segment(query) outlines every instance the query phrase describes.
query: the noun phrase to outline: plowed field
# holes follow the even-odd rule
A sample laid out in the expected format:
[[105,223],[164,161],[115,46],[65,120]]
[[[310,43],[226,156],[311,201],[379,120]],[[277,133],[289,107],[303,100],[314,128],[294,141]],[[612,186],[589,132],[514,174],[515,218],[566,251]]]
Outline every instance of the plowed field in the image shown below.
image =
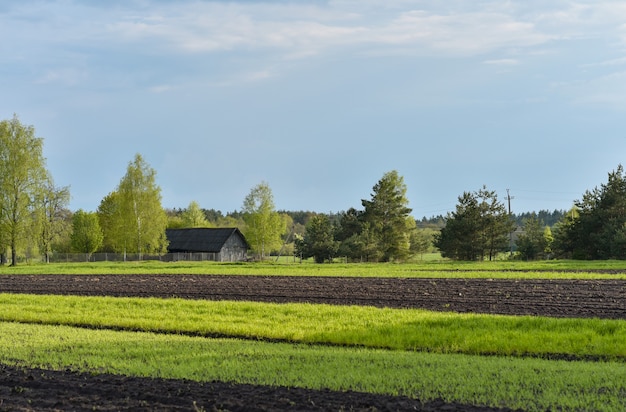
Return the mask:
[[592,317],[616,319],[626,319],[626,280],[562,280],[456,279],[388,278],[330,277],[250,276],[176,275],[0,275],[0,292],[21,293],[153,297],[219,300],[243,300],[269,302],[303,302],[345,305],[365,305],[396,308],[422,308],[431,310],[520,315],[539,315],[555,317]]
[[[367,278],[171,275],[0,275],[0,292],[12,293],[176,297],[191,299],[230,300],[247,300],[269,302],[302,302],[401,308],[423,308],[433,310],[521,315],[540,315],[558,317],[590,317],[626,319],[626,280],[523,280]],[[72,372],[23,369],[0,366],[0,410],[226,410],[233,411],[374,410],[473,411],[495,409],[438,402],[421,403],[417,400],[352,392],[347,393],[216,383],[200,383],[177,380],[145,379],[105,375],[80,374]]]

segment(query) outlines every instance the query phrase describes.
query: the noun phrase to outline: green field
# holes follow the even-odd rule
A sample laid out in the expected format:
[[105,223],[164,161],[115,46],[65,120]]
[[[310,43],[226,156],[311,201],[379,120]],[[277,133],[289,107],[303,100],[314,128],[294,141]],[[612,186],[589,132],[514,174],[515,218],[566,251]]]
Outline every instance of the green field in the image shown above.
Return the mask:
[[[0,362],[8,364],[156,377],[187,378],[201,381],[220,380],[232,382],[401,394],[425,400],[440,398],[460,403],[537,410],[626,410],[626,320],[568,319],[441,313],[419,310],[301,304],[270,304],[250,302],[213,302],[176,299],[55,296],[0,294]],[[495,277],[524,276],[540,277],[619,276],[591,273],[596,269],[623,270],[624,262],[549,262],[529,263],[500,261],[469,264],[443,262],[403,265],[229,264],[121,263],[17,266],[0,268],[0,273],[158,273],[285,274],[335,276],[406,276],[439,275]]]
[[[345,264],[341,263],[328,264],[300,263],[276,263],[271,261],[250,263],[182,262],[119,262],[28,264],[14,266],[0,266],[0,274],[174,274],[206,274],[284,276],[336,276],[381,277],[427,277],[450,278],[505,278],[528,279],[533,278],[596,279],[626,279],[626,261],[607,260],[603,261],[569,261],[559,260],[526,262],[501,260],[489,262],[455,262],[440,259],[408,264],[380,263]],[[624,273],[613,273],[617,271],[624,271]]]

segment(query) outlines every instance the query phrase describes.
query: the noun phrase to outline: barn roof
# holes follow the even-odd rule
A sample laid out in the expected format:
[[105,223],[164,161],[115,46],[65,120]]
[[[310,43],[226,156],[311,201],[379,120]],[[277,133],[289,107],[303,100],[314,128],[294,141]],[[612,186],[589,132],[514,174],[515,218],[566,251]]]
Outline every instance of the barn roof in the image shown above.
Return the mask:
[[166,236],[169,243],[168,250],[178,252],[200,252],[219,253],[226,242],[233,235],[241,237],[242,241],[247,245],[245,238],[238,228],[185,228],[183,229],[166,229]]

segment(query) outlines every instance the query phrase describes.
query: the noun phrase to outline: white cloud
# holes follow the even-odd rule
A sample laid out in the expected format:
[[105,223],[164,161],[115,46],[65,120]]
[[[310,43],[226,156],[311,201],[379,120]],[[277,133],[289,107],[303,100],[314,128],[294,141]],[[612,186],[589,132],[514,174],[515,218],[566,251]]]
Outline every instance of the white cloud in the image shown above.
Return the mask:
[[150,87],[149,90],[150,92],[158,94],[167,92],[173,90],[173,87],[170,85],[165,84],[161,85],[158,85]]
[[528,47],[549,41],[553,37],[538,31],[534,24],[501,12],[481,11],[450,13],[440,13],[424,10],[388,10],[381,16],[370,10],[354,10],[350,13],[345,10],[294,4],[268,6],[272,13],[265,9],[261,12],[258,5],[209,3],[203,3],[183,8],[175,7],[158,10],[158,14],[122,19],[108,26],[112,36],[122,41],[133,42],[154,41],[182,51],[198,53],[235,50],[246,51],[265,49],[281,50],[289,55],[306,53],[311,55],[331,47],[363,46],[376,47],[415,47],[431,51],[464,55],[488,52],[508,47]]
[[519,61],[516,59],[497,59],[495,60],[487,60],[483,62],[484,64],[500,66],[514,66],[519,64]]
[[567,96],[573,104],[587,106],[599,106],[606,108],[617,110],[626,110],[626,71],[620,71],[582,81],[584,80],[573,82],[565,82],[552,85],[555,89]]
[[586,69],[604,68],[608,68],[616,66],[626,65],[626,57],[620,57],[622,58],[617,58],[605,60],[598,62],[581,64],[580,67]]
[[88,76],[86,72],[82,70],[71,68],[62,68],[58,69],[48,70],[33,81],[36,84],[59,84],[63,86],[74,86],[79,84],[88,79]]

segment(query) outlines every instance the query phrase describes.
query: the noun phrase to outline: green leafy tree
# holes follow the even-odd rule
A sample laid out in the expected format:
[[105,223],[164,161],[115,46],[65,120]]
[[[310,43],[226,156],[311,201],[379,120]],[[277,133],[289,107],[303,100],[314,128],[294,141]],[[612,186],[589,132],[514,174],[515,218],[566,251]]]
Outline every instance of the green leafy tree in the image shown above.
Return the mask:
[[338,243],[334,238],[334,229],[328,216],[323,214],[314,216],[307,222],[304,237],[298,246],[298,250],[304,258],[313,257],[316,263],[323,263],[326,261],[332,262],[338,250]]
[[406,260],[410,255],[410,242],[411,226],[409,221],[411,210],[408,206],[408,200],[406,196],[407,188],[402,177],[395,170],[387,173],[374,185],[371,200],[361,200],[364,208],[364,221],[370,223],[370,229],[375,237],[381,260],[386,262],[396,260]]
[[57,242],[61,241],[62,236],[67,230],[67,208],[70,198],[70,192],[68,187],[56,187],[50,178],[38,197],[39,205],[38,209],[40,213],[40,249],[44,256],[46,262],[49,262],[52,251],[53,245]]
[[423,254],[429,252],[433,246],[433,242],[436,231],[431,228],[426,228],[420,229],[416,228],[411,234],[410,243],[410,247],[412,254],[417,255],[423,256]]
[[445,227],[436,235],[434,244],[440,251],[442,256],[457,260],[482,260],[486,257],[493,260],[498,252],[506,250],[508,243],[508,237],[514,226],[514,222],[503,204],[497,200],[497,195],[492,191],[488,191],[484,185],[481,190],[471,193],[466,191],[459,198],[455,211],[448,214]]
[[554,237],[552,233],[551,229],[549,226],[545,226],[543,235],[544,237],[544,254],[546,258],[550,259],[552,255],[553,251],[553,247]]
[[81,209],[72,216],[72,225],[71,244],[73,252],[85,253],[88,261],[90,256],[101,247],[104,237],[102,230],[99,223],[99,219],[97,214],[93,212],[87,212]]
[[181,216],[183,211],[179,209],[178,210],[174,209],[165,209],[166,214],[168,219],[167,229],[174,229],[185,228],[183,220]]
[[242,211],[245,224],[244,235],[250,244],[253,251],[258,257],[262,259],[273,250],[279,250],[282,244],[281,236],[286,230],[284,221],[275,209],[272,191],[267,182],[262,182],[253,188],[244,200]]
[[212,226],[207,219],[204,212],[196,201],[191,201],[188,207],[181,214],[182,223],[182,227],[187,228],[207,228]]
[[35,137],[34,127],[23,125],[15,114],[11,120],[4,120],[0,122],[0,234],[2,232],[0,249],[4,255],[7,249],[11,249],[11,265],[16,265],[18,248],[22,245],[30,242],[28,238],[32,231],[33,224],[32,220],[36,205],[35,200],[44,189],[48,176],[43,155],[43,139]]
[[126,174],[121,180],[116,191],[112,192],[103,199],[98,210],[98,214],[105,238],[105,246],[117,252],[132,253],[138,253],[141,260],[143,253],[164,253],[167,248],[167,241],[165,235],[165,230],[168,222],[166,213],[161,204],[161,189],[156,183],[156,172],[144,160],[138,153],[133,161],[129,163]]
[[122,214],[120,195],[118,191],[113,191],[105,196],[100,203],[97,212],[100,226],[103,232],[104,237],[102,247],[102,251],[120,253],[125,252],[124,221]]

